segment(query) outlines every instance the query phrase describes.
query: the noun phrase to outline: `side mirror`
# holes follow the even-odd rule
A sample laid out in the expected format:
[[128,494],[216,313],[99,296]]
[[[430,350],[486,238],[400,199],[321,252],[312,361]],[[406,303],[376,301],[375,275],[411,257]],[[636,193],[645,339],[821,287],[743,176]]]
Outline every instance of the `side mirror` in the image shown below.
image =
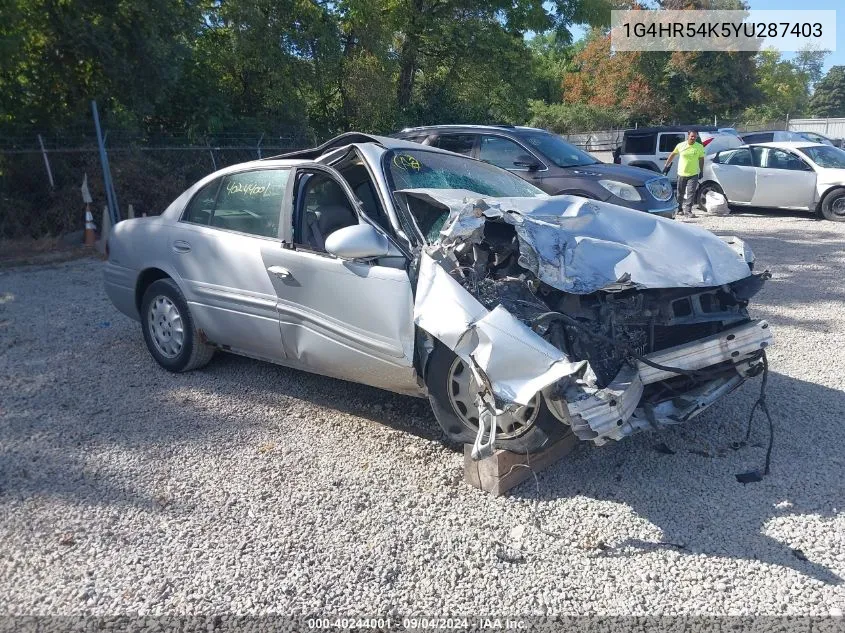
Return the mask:
[[325,248],[327,252],[339,258],[347,260],[364,259],[371,259],[388,255],[390,248],[390,243],[385,237],[369,224],[359,224],[339,229],[331,233],[325,240]]
[[527,155],[521,155],[513,162],[514,166],[527,169],[530,171],[535,171],[539,169],[541,165],[537,161],[533,156]]

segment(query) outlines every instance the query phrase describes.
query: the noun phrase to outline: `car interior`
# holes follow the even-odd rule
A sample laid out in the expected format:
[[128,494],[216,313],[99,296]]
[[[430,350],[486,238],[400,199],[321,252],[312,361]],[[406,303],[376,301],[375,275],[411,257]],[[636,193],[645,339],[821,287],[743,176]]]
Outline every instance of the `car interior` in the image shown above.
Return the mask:
[[358,219],[353,207],[340,185],[330,177],[322,173],[303,172],[298,175],[297,217],[298,221],[295,230],[295,243],[314,251],[325,252],[325,238],[338,229],[358,224]]

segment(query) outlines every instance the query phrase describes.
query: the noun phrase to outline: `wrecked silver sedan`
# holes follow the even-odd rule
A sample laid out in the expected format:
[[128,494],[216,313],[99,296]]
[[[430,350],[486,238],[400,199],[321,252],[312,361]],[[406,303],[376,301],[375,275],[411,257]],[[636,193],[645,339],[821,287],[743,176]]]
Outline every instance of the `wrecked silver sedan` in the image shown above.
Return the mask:
[[461,156],[401,140],[351,133],[315,149],[230,167],[205,177],[174,201],[160,216],[123,221],[113,228],[105,271],[105,289],[118,310],[139,321],[149,352],[162,367],[175,372],[199,368],[219,349],[429,399],[440,426],[451,440],[475,444],[476,458],[498,448],[522,452],[538,451],[570,431],[598,445],[642,430],[686,422],[763,369],[765,348],[773,341],[767,322],[750,319],[747,305],[769,275],[752,273],[753,253],[739,240],[605,203],[568,196],[551,197],[504,170]]

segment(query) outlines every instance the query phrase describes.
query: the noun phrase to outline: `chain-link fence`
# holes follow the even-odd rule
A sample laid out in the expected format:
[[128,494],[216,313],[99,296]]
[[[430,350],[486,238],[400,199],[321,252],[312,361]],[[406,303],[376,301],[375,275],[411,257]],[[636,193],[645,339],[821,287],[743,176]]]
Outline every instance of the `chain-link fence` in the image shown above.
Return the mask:
[[[84,229],[85,207],[80,188],[86,176],[98,224],[106,199],[97,145],[95,139],[70,135],[59,137],[35,134],[20,138],[0,139],[0,239],[35,238],[58,235]],[[243,134],[209,137],[199,142],[179,137],[142,138],[116,134],[106,135],[106,145],[121,216],[126,218],[128,205],[132,205],[136,216],[160,214],[171,201],[192,184],[207,174],[225,166],[275,155],[314,145],[315,139],[304,131],[285,134]]]

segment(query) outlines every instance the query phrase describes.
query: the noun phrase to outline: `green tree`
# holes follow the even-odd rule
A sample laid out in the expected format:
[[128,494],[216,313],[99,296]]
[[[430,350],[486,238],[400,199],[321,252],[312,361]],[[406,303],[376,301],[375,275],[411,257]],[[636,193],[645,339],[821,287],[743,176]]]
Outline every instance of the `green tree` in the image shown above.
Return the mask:
[[825,58],[829,55],[831,51],[818,49],[808,44],[797,53],[793,62],[796,68],[807,76],[808,84],[811,90],[823,75],[823,69]]
[[563,39],[554,30],[549,32],[536,34],[533,38],[528,41],[528,47],[534,68],[535,98],[546,103],[554,103],[562,101],[562,81],[576,52],[580,47],[563,43]]
[[757,58],[757,68],[758,86],[762,94],[762,101],[757,105],[747,109],[743,116],[746,121],[776,121],[799,116],[806,112],[809,100],[809,75],[797,67],[793,62],[782,60],[780,52],[772,48],[759,52]]
[[191,53],[185,33],[201,19],[201,6],[197,2],[173,0],[150,0],[144,3],[108,0],[3,0],[0,40],[6,49],[0,57],[0,105],[7,121],[14,121],[17,126],[26,125],[48,129],[87,119],[90,110],[89,100],[96,98],[112,116],[135,124],[153,113],[157,106],[169,97],[169,91],[179,82],[182,63]]
[[814,93],[810,103],[810,109],[815,116],[824,117],[845,117],[845,66],[839,65],[831,68],[827,73],[816,85]]

